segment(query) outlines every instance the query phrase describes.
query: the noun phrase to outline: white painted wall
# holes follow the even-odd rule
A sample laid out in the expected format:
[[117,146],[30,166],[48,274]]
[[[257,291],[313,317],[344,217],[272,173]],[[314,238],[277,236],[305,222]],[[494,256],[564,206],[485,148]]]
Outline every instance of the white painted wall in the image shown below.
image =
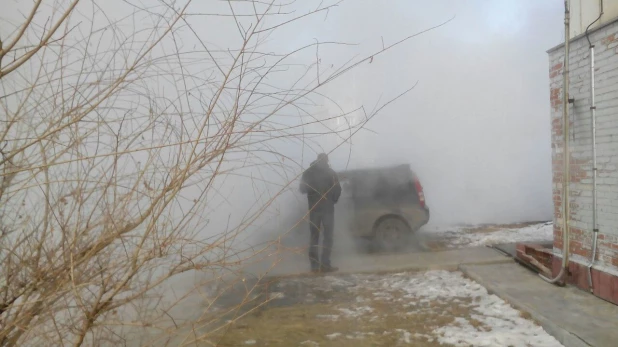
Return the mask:
[[586,28],[599,16],[600,10],[600,3],[603,1],[603,7],[604,13],[598,22],[591,26],[590,30],[612,21],[618,18],[618,0],[576,0],[571,0],[571,27],[570,34],[571,38],[585,33]]
[[[589,36],[595,48],[595,94],[597,131],[596,135],[598,172],[597,179],[599,243],[597,264],[603,272],[618,273],[618,21],[600,30],[591,32]],[[570,172],[570,245],[572,256],[590,260],[591,254],[593,229],[592,190],[592,135],[590,107],[590,54],[588,42],[583,36],[571,42],[569,73],[570,82],[569,95],[575,102],[569,106],[571,123],[569,136],[570,140]],[[555,213],[555,225],[554,250],[560,255],[563,218],[561,211],[563,157],[562,108],[562,74],[564,50],[559,48],[549,52],[552,137],[553,174]]]

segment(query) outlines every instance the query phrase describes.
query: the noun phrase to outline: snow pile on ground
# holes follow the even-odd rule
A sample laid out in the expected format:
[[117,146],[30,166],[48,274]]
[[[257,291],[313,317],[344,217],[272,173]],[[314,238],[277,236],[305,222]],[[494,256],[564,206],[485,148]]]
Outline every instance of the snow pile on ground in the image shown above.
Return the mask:
[[[468,307],[472,313],[467,317],[454,317],[453,322],[448,325],[437,327],[433,330],[433,336],[439,343],[457,346],[500,346],[525,347],[532,346],[545,347],[562,346],[558,341],[533,322],[522,317],[519,312],[497,296],[489,294],[484,287],[466,278],[460,272],[431,271],[421,274],[402,273],[391,275],[358,275],[357,289],[373,291],[381,301],[390,299],[384,293],[391,293],[390,298],[411,312],[436,309],[431,303],[439,302],[456,304]],[[413,332],[398,329],[402,342],[410,343]]]
[[506,229],[483,235],[483,233],[473,233],[468,235],[471,241],[469,244],[472,246],[487,245],[503,243],[510,243],[530,241],[549,241],[553,239],[553,223],[545,223],[547,224],[542,224],[530,226],[518,229]]
[[479,225],[438,225],[428,224],[421,229],[424,233],[437,235],[444,234],[455,234],[460,233],[466,230],[473,229],[480,227]]
[[272,301],[281,303],[261,312],[259,316],[247,316],[242,326],[232,327],[233,331],[226,335],[230,340],[227,345],[267,345],[272,342],[293,339],[289,346],[309,346],[313,347],[338,345],[345,346],[462,346],[561,347],[560,342],[497,296],[489,294],[483,286],[463,276],[462,272],[436,271],[420,272],[405,272],[393,274],[339,274],[282,279],[271,288],[286,294]]
[[449,248],[459,248],[465,246],[470,247],[492,245],[506,243],[526,242],[529,241],[535,242],[550,241],[553,239],[553,223],[545,223],[532,225],[520,228],[500,228],[488,231],[486,227],[478,226],[431,227],[424,230],[428,237],[433,238],[443,239]]

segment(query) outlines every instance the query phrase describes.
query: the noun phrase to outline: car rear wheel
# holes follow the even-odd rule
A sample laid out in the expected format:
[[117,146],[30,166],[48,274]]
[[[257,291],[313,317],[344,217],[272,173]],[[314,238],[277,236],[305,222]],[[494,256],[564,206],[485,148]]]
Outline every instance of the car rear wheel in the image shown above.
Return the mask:
[[375,230],[375,236],[374,241],[377,247],[382,251],[390,252],[394,251],[398,251],[405,247],[408,243],[412,232],[406,223],[399,218],[393,217],[387,217],[379,222]]

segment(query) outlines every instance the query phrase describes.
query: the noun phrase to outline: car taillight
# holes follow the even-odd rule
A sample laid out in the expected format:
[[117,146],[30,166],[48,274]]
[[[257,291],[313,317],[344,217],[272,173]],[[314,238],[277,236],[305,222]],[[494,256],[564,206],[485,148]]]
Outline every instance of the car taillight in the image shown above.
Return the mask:
[[414,182],[418,196],[419,201],[422,207],[425,207],[425,198],[422,186],[421,185],[419,180],[415,178],[414,181]]

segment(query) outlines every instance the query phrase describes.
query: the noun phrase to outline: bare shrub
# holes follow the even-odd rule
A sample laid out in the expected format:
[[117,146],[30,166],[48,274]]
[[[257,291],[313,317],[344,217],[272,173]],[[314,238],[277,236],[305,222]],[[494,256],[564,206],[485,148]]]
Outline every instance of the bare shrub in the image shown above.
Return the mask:
[[[318,89],[371,57],[357,59],[338,67],[320,67],[319,52],[342,43],[318,42],[282,52],[263,50],[274,33],[307,16],[325,15],[338,4],[313,2],[309,11],[294,12],[295,2],[234,0],[226,1],[51,1],[38,1],[14,3],[13,19],[2,22],[0,60],[1,109],[0,156],[0,345],[126,345],[145,330],[155,333],[135,344],[184,344],[206,341],[228,323],[217,319],[236,310],[210,311],[214,299],[193,295],[192,289],[177,295],[167,295],[167,284],[197,271],[219,286],[247,260],[264,255],[269,246],[246,248],[235,241],[256,222],[268,207],[297,177],[302,166],[281,152],[282,146],[316,146],[314,139],[332,134],[343,144],[389,102],[364,115],[363,121],[334,130],[325,118],[315,112],[327,100]],[[276,187],[252,199],[242,219],[229,224],[212,223],[217,201],[226,200],[219,190],[226,180],[240,177],[254,185]],[[182,322],[172,316],[174,306],[199,310],[198,316]],[[301,63],[289,61],[303,51],[311,51],[315,59]],[[199,26],[202,21],[220,22],[221,35]],[[212,42],[220,36],[227,42],[222,46]],[[259,177],[260,170],[270,171],[270,178]],[[379,55],[397,44],[375,51]],[[189,306],[178,306],[192,296]]]

